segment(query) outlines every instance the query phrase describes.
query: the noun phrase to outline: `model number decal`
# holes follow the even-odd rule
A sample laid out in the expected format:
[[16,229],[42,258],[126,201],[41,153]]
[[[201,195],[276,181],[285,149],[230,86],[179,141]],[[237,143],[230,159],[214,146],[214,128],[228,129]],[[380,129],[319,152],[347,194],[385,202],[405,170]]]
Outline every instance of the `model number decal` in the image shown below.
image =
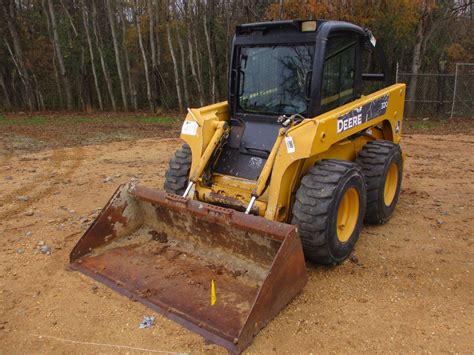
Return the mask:
[[341,116],[337,120],[337,133],[341,133],[347,130],[365,123],[373,119],[385,114],[388,107],[389,96],[386,95],[367,104],[357,108]]

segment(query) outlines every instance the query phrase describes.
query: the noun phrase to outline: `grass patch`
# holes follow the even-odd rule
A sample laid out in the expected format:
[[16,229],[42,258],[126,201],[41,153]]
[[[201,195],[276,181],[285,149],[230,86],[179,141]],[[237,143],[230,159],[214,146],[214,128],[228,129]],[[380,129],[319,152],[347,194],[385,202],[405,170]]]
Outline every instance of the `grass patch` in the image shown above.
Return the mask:
[[46,121],[45,117],[39,116],[31,116],[19,118],[10,119],[2,115],[1,117],[0,115],[0,125],[41,125],[46,123]]
[[133,121],[137,121],[141,123],[171,123],[175,120],[173,118],[167,117],[152,116],[150,117],[133,117],[132,119]]
[[420,130],[429,130],[434,128],[440,125],[440,122],[436,122],[428,120],[414,120],[412,121],[406,121],[408,127],[413,129]]
[[99,115],[95,116],[70,116],[66,115],[62,116],[34,116],[10,117],[0,114],[0,126],[30,126],[43,125],[47,124],[52,126],[59,125],[63,126],[66,125],[85,124],[90,123],[110,125],[127,123],[128,124],[138,123],[143,124],[170,124],[176,120],[172,117],[160,116],[138,116],[134,115],[126,116],[103,116]]

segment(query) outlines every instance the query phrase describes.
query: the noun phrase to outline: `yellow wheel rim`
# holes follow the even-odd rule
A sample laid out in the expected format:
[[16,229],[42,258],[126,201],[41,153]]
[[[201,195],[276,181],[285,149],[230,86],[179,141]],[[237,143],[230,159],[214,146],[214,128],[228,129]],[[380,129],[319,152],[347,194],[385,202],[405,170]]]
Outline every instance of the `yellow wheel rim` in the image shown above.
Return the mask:
[[398,168],[397,164],[394,162],[390,165],[386,178],[384,188],[384,202],[386,206],[390,206],[392,203],[395,197],[397,189],[398,183]]
[[353,187],[346,190],[339,204],[338,210],[337,223],[337,236],[339,241],[343,243],[348,241],[352,234],[357,224],[360,209],[359,194],[357,190]]

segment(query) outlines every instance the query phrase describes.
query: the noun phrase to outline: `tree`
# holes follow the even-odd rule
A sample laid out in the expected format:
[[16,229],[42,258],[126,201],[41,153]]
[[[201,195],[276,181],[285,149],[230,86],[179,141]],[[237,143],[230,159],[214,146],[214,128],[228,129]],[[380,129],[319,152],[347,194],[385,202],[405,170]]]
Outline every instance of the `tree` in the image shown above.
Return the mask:
[[97,74],[95,66],[95,59],[93,47],[89,29],[88,11],[86,6],[84,0],[82,0],[82,13],[84,30],[85,32],[88,45],[91,65],[91,67],[94,79],[94,83],[97,96],[100,110],[103,110],[103,104],[102,97]]
[[172,40],[170,26],[169,22],[167,22],[166,27],[167,36],[170,52],[172,59],[173,65],[173,69],[175,80],[176,89],[178,101],[179,109],[182,113],[183,109],[183,105],[181,93],[180,82],[178,67],[178,65]]
[[97,20],[97,8],[94,0],[92,0],[93,15],[92,18],[92,26],[97,45],[97,47],[101,64],[102,70],[105,80],[110,99],[113,111],[117,110],[114,91],[113,90],[112,82],[109,71],[108,66],[105,59],[104,53],[102,47],[101,35],[98,29]]
[[114,47],[116,65],[120,83],[121,94],[122,98],[123,106],[124,110],[127,111],[128,107],[127,97],[125,87],[125,83],[122,70],[120,55],[120,51],[117,38],[115,26],[115,22],[114,18],[115,14],[112,11],[111,7],[110,0],[105,0],[108,17],[111,30],[113,47]]
[[51,28],[53,36],[53,41],[58,62],[61,76],[66,94],[67,109],[72,111],[73,105],[72,92],[71,87],[65,65],[59,38],[55,13],[54,6],[52,0],[48,0],[48,5],[49,13],[51,24]]
[[136,14],[135,12],[136,27],[138,35],[138,39],[141,52],[143,60],[144,70],[146,79],[147,95],[149,106],[151,112],[155,112],[155,107],[151,89],[150,78],[148,66],[148,61],[146,53],[144,46],[142,33],[140,16],[138,13],[139,6],[138,5],[138,0],[135,0],[135,6]]

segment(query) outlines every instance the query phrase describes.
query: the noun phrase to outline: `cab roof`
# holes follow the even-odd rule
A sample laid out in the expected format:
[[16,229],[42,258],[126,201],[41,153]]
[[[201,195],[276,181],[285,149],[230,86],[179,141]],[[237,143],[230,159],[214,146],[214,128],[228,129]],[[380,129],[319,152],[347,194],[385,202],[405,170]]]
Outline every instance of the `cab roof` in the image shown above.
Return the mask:
[[242,37],[256,35],[262,36],[280,33],[280,34],[309,35],[310,33],[317,34],[317,37],[321,37],[321,35],[325,37],[329,36],[332,32],[341,31],[346,31],[353,32],[362,36],[368,35],[370,31],[369,31],[349,22],[317,19],[319,20],[294,20],[278,21],[262,22],[243,24],[236,27],[236,37]]

